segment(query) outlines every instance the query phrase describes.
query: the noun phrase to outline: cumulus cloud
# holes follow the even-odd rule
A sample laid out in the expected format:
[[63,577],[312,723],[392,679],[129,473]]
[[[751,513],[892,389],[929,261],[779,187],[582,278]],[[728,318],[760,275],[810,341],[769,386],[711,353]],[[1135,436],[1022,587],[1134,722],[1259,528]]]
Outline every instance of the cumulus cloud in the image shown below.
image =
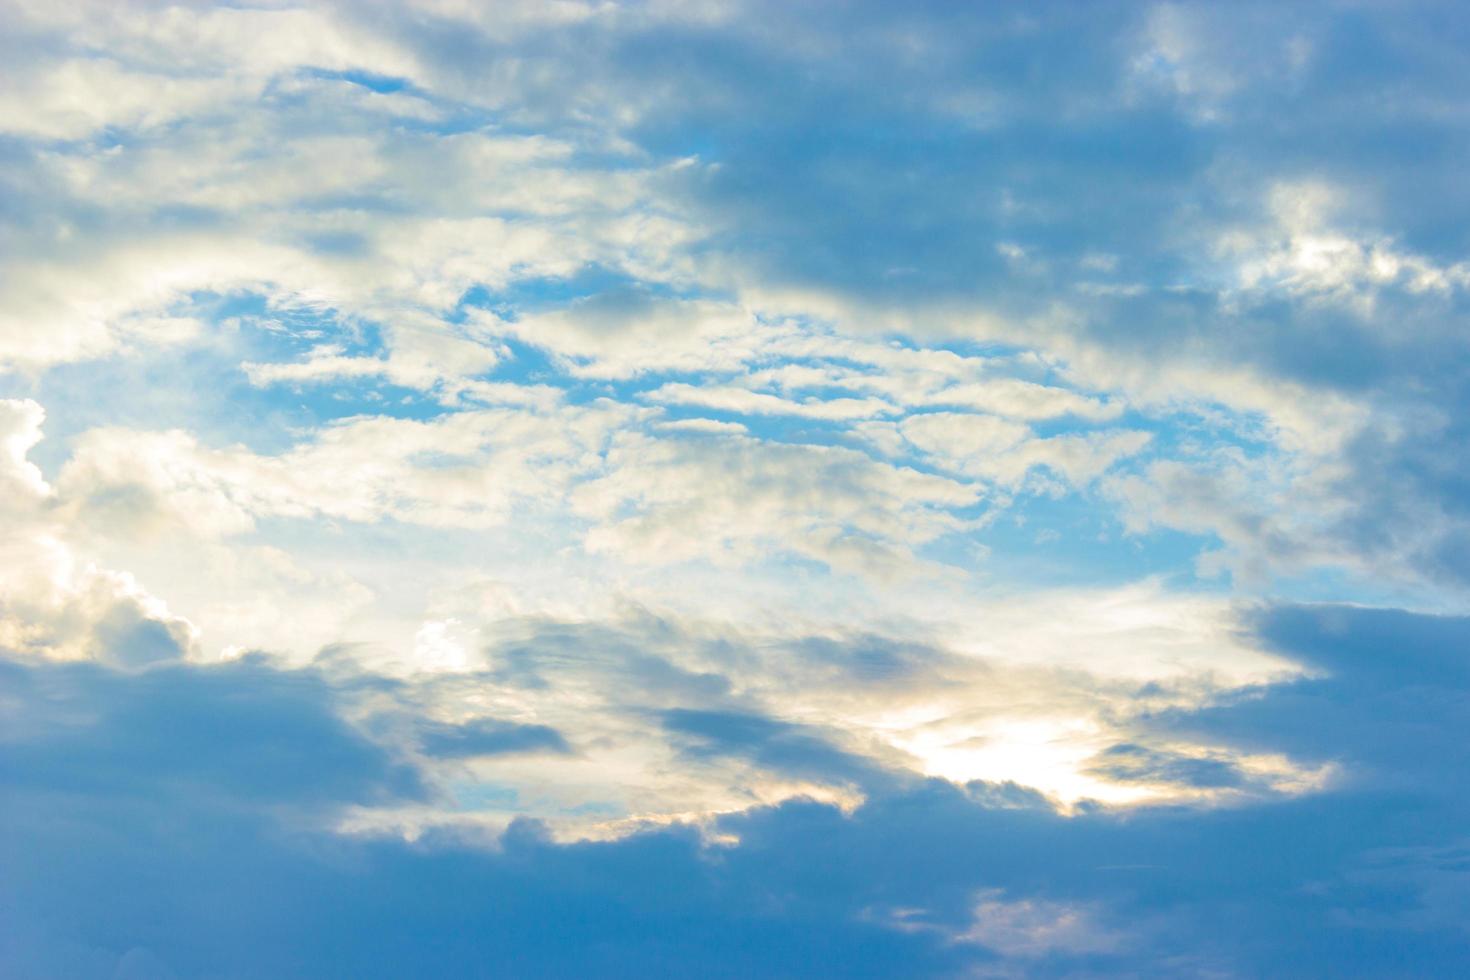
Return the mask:
[[6,484],[6,499],[14,505],[24,506],[28,502],[32,503],[45,497],[49,489],[39,468],[27,459],[28,452],[41,440],[44,409],[32,400],[7,399],[0,403],[0,442],[4,449],[3,469],[0,473]]
[[5,452],[0,462],[0,482],[6,489],[0,511],[6,533],[0,547],[0,646],[27,654],[66,659],[85,658],[129,666],[179,659],[191,653],[197,641],[197,630],[189,621],[170,612],[166,603],[144,589],[130,573],[103,568],[76,553],[65,540],[65,528],[55,512],[58,498],[28,454],[41,439],[45,412],[34,400],[0,400],[0,436]]

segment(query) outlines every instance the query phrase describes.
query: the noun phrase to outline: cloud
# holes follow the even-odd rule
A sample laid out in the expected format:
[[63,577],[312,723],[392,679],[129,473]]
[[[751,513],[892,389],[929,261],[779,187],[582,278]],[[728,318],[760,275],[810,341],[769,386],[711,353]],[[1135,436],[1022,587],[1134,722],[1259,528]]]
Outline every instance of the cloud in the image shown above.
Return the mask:
[[44,409],[33,400],[8,399],[0,402],[0,444],[4,448],[3,465],[0,475],[7,487],[7,500],[18,502],[43,498],[50,491],[41,472],[27,457],[28,451],[40,441]]
[[1114,952],[1120,941],[1119,934],[1111,934],[1092,922],[1087,910],[1047,901],[1005,901],[998,893],[983,893],[977,902],[972,926],[957,937],[957,941],[977,944],[1008,957],[1037,957],[1060,952],[1076,955]]
[[901,457],[912,452],[926,465],[1009,489],[1021,488],[1035,469],[1044,468],[1076,488],[1086,487],[1119,462],[1142,452],[1152,441],[1152,433],[1136,430],[1117,429],[1035,438],[1028,426],[990,415],[947,412],[928,412],[907,417],[897,423],[868,423],[855,427],[856,434],[886,456]]
[[[110,976],[122,961],[158,964],[182,976],[222,966],[246,976],[337,968],[368,976],[395,973],[409,963],[458,971],[575,972],[596,962],[613,974],[710,964],[731,974],[802,975],[817,954],[836,971],[884,976],[968,972],[1033,975],[1175,971],[1247,974],[1289,961],[1310,975],[1453,971],[1463,962],[1463,925],[1450,912],[1465,894],[1453,853],[1465,813],[1458,754],[1424,750],[1422,736],[1455,731],[1456,699],[1402,696],[1462,686],[1464,621],[1342,606],[1265,611],[1255,627],[1274,645],[1334,671],[1218,707],[1157,719],[1169,728],[1190,724],[1327,747],[1351,765],[1388,758],[1412,767],[1414,782],[1378,764],[1326,795],[1243,809],[1164,808],[1122,816],[1093,810],[1062,818],[1028,794],[996,785],[890,784],[851,812],[800,799],[719,818],[706,844],[689,827],[652,828],[614,841],[555,844],[529,823],[515,824],[490,848],[473,837],[440,832],[411,843],[380,837],[323,838],[310,816],[338,804],[419,792],[412,777],[336,717],[332,690],[316,672],[279,671],[263,661],[123,674],[89,665],[7,665],[8,689],[52,692],[6,708],[5,839],[24,846],[7,856],[6,902],[27,898],[5,941],[7,960],[33,972]],[[665,716],[697,746],[780,753],[784,761],[822,764],[804,735],[742,715],[684,713]],[[1403,652],[1389,672],[1382,663],[1385,636]],[[283,814],[298,814],[293,832],[281,833]]]
[[1228,760],[1163,751],[1129,743],[1119,743],[1098,754],[1093,772],[1111,780],[1172,783],[1209,788],[1238,786],[1243,779],[1236,766]]
[[1470,577],[1467,186],[1463,178],[1464,15],[1451,4],[1034,5],[1025,9],[913,4],[320,2],[291,6],[20,1],[0,12],[0,835],[0,962],[33,976],[558,975],[1450,975],[1465,973],[1464,608]]
[[364,522],[393,518],[424,524],[474,527],[503,522],[520,499],[546,495],[553,486],[565,492],[574,478],[597,466],[599,448],[625,411],[607,405],[570,409],[552,408],[545,416],[506,406],[465,412],[429,421],[375,417],[351,418],[281,455],[261,455],[237,446],[219,449],[202,446],[186,433],[94,429],[83,439],[59,478],[60,491],[90,511],[127,526],[178,521],[204,536],[239,534],[252,529],[257,518],[326,516]]
[[1277,228],[1261,236],[1266,242],[1255,241],[1249,232],[1238,231],[1222,237],[1221,251],[1241,256],[1240,285],[1244,290],[1276,290],[1352,304],[1371,314],[1379,290],[1397,287],[1411,294],[1446,293],[1470,286],[1470,265],[1463,261],[1442,267],[1427,257],[1400,252],[1390,240],[1362,241],[1329,226],[1330,211],[1340,207],[1342,195],[1330,187],[1311,183],[1302,185],[1282,184],[1271,188],[1268,206]]
[[439,723],[420,726],[420,745],[425,754],[438,758],[468,758],[526,752],[567,753],[571,750],[563,736],[554,729],[543,725],[522,725],[491,719],[479,719],[458,726]]
[[61,793],[82,801],[95,794],[127,798],[163,794],[165,798],[205,804],[217,794],[252,808],[282,803],[310,806],[386,799],[423,793],[416,776],[337,718],[328,685],[309,672],[283,672],[249,659],[207,668],[171,665],[130,675],[89,663],[47,664],[8,662],[3,666],[13,690],[25,692],[6,713],[7,781],[30,794]]
[[[1345,155],[1310,154],[1279,166],[1261,118],[1267,106],[1305,126],[1368,133],[1403,118],[1421,145],[1435,129],[1438,63],[1374,63],[1375,77],[1401,77],[1419,99],[1345,118],[1337,90],[1346,77],[1339,50],[1367,27],[1329,9],[1309,15],[1254,6],[1229,19],[1183,4],[1121,17],[1048,8],[1026,24],[931,9],[831,13],[892,84],[851,73],[823,17],[765,10],[778,29],[759,28],[738,10],[568,8],[554,16],[507,8],[490,20],[455,6],[432,5],[413,16],[330,7],[255,11],[180,9],[156,26],[105,10],[86,16],[17,9],[17,35],[36,42],[20,78],[111,73],[115,107],[99,96],[72,101],[101,116],[80,118],[26,96],[26,114],[67,130],[22,137],[6,169],[22,193],[4,311],[4,366],[32,377],[54,365],[218,343],[212,297],[259,296],[270,310],[314,310],[331,325],[290,350],[251,351],[239,360],[252,382],[271,389],[410,387],[453,408],[525,368],[522,344],[548,355],[566,378],[588,383],[647,378],[646,401],[766,418],[843,423],[944,407],[1039,422],[1107,423],[1136,408],[1264,413],[1258,430],[1292,450],[1307,442],[1335,465],[1367,415],[1406,414],[1457,398],[1452,378],[1424,381],[1421,364],[1451,363],[1461,260],[1443,234],[1420,234],[1425,209]],[[1080,486],[1139,447],[1060,435],[994,477],[1013,486],[1038,463]],[[1379,567],[1382,555],[1361,545],[1375,518],[1363,513],[1313,554],[1328,566]],[[1397,576],[1456,583],[1453,561],[1426,544],[1393,555]],[[1041,88],[999,68],[1007,56],[1070,66]],[[1000,343],[1033,349],[1033,371],[972,348]],[[1278,100],[1231,66],[1245,59],[1284,87]],[[1415,372],[1434,392],[1390,406]],[[690,61],[647,56],[668,44],[708,54]],[[1194,534],[1233,533],[1229,520],[1185,522]],[[1252,562],[1292,576],[1272,549],[1254,548]],[[881,562],[847,539],[848,564]],[[907,334],[904,348],[871,341],[882,332]],[[1028,256],[1023,267],[1003,259],[997,244]]]
[[744,755],[764,768],[780,773],[827,782],[846,779],[863,784],[881,776],[882,770],[867,761],[836,749],[819,736],[788,723],[777,722],[763,716],[732,712],[676,708],[664,712],[660,721],[667,731],[690,742],[683,751],[695,756]]
[[651,392],[646,396],[652,401],[678,405],[692,405],[713,410],[752,415],[787,415],[826,419],[862,419],[891,413],[896,410],[890,404],[878,399],[856,399],[844,398],[810,399],[800,402],[742,388],[705,386],[699,387],[681,383],[669,383]]
[[604,379],[625,378],[653,372],[733,370],[759,357],[764,346],[791,332],[789,327],[761,322],[748,309],[708,299],[683,299],[657,296],[644,289],[617,286],[575,299],[564,307],[532,312],[508,322],[495,322],[492,326],[527,343],[547,349],[559,357],[573,376]]
[[34,400],[0,400],[0,484],[6,491],[0,510],[8,534],[0,547],[0,646],[30,654],[61,658],[91,658],[129,666],[183,658],[197,645],[197,630],[188,620],[171,613],[166,603],[144,589],[131,574],[99,567],[82,559],[68,545],[55,511],[57,495],[28,454],[41,440],[45,411]]
[[624,436],[609,449],[610,474],[579,487],[573,500],[578,513],[601,521],[587,539],[590,549],[616,552],[639,561],[666,561],[727,554],[738,558],[759,544],[774,540],[793,552],[847,570],[883,574],[910,561],[909,541],[918,545],[962,526],[947,510],[977,504],[982,494],[972,487],[910,469],[886,465],[844,448],[769,443],[737,435],[719,435],[673,441]]

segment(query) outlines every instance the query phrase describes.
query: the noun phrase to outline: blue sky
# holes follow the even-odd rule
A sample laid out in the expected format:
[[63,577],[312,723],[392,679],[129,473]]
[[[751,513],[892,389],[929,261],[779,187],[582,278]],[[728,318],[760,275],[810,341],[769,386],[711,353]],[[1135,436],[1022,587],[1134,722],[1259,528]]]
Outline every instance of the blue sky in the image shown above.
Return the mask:
[[754,2],[32,3],[0,9],[0,901],[0,962],[22,977],[615,976],[1416,976],[1470,973],[1464,732],[1470,679],[1469,194],[1465,187],[1470,21],[1456,4],[779,4]]

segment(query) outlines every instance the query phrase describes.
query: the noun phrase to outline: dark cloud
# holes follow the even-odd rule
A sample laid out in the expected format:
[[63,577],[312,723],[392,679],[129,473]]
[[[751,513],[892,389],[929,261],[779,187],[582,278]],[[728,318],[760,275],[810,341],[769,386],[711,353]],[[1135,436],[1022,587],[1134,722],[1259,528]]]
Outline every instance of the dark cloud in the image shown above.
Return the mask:
[[[803,800],[722,817],[716,829],[739,838],[734,846],[709,846],[689,827],[661,828],[617,841],[556,845],[533,823],[515,823],[495,850],[441,831],[415,842],[333,836],[282,820],[279,803],[349,803],[403,792],[403,778],[383,754],[336,719],[321,678],[250,662],[217,668],[163,668],[129,675],[89,666],[5,665],[6,737],[0,902],[8,913],[0,954],[14,976],[226,976],[947,976],[990,967],[1031,976],[1450,976],[1470,970],[1463,915],[1470,893],[1465,857],[1470,798],[1462,778],[1470,620],[1342,607],[1284,607],[1261,613],[1255,627],[1264,641],[1325,675],[1259,691],[1228,705],[1153,719],[1150,736],[1202,731],[1243,745],[1338,759],[1350,777],[1326,793],[1231,808],[1162,807],[1125,813],[1086,807],[1065,817],[1016,788],[924,781],[875,787],[854,813]],[[748,712],[666,711],[663,724],[694,751],[771,756],[771,763],[838,773],[852,762],[807,732]],[[1105,759],[1206,783],[1225,774],[1197,772],[1139,742],[1103,754]]]
[[906,643],[875,635],[861,635],[836,638],[815,636],[805,638],[792,645],[792,652],[805,663],[829,669],[838,678],[844,681],[886,686],[899,685],[912,681],[931,679],[935,671],[946,666],[947,655],[941,649],[917,643]]
[[1225,703],[1191,713],[1171,713],[1156,719],[1156,730],[1259,751],[1280,751],[1304,761],[1337,762],[1345,766],[1345,780],[1425,798],[1445,798],[1461,807],[1470,803],[1457,773],[1470,766],[1470,747],[1461,734],[1470,729],[1470,619],[1395,611],[1326,606],[1277,608],[1260,615],[1256,629],[1264,643],[1312,667],[1322,675],[1235,695]]
[[0,762],[6,782],[32,792],[180,798],[225,797],[257,805],[272,803],[308,805],[382,802],[396,797],[415,798],[424,794],[416,775],[348,725],[335,712],[332,691],[323,678],[311,671],[282,671],[261,660],[249,658],[215,667],[163,666],[129,675],[90,663],[30,665],[0,660],[0,674],[10,695],[2,716],[4,747]]
[[572,750],[564,737],[555,729],[545,725],[519,724],[492,719],[478,719],[464,724],[424,723],[419,726],[420,747],[426,755],[441,758],[458,758],[540,752],[567,754]]
[[1198,758],[1172,752],[1162,751],[1131,743],[1122,743],[1108,748],[1096,756],[1088,772],[1112,781],[1160,782],[1178,784],[1198,788],[1235,788],[1243,783],[1242,775],[1237,767],[1226,759]]
[[809,728],[775,720],[761,715],[734,711],[674,709],[662,712],[661,720],[664,728],[682,742],[686,753],[696,757],[734,756],[745,758],[768,770],[792,776],[831,781],[867,783],[884,777],[883,771],[867,759],[842,750]]
[[535,690],[549,686],[560,671],[586,670],[602,676],[609,692],[629,701],[698,700],[723,697],[732,688],[729,679],[719,673],[689,670],[650,650],[651,645],[669,640],[670,627],[651,616],[634,632],[598,624],[534,623],[534,639],[530,642],[509,641],[495,647],[489,676],[495,681]]
[[181,659],[189,652],[190,640],[187,624],[181,621],[166,622],[150,616],[136,601],[117,601],[99,620],[95,628],[95,646],[100,653],[120,666],[135,667]]

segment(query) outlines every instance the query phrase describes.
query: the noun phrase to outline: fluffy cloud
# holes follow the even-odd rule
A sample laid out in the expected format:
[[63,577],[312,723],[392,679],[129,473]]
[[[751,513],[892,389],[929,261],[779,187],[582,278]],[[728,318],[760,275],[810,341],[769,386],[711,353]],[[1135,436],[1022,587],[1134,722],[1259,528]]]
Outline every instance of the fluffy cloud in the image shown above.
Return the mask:
[[27,453],[41,440],[44,410],[32,400],[0,400],[0,444],[5,448],[0,463],[0,486],[5,487],[3,510],[6,533],[0,548],[0,644],[9,650],[64,659],[91,659],[128,666],[179,659],[190,654],[197,641],[197,630],[187,620],[171,614],[165,602],[147,592],[131,574],[102,568],[75,553],[65,540],[65,530],[56,513],[57,497]]

